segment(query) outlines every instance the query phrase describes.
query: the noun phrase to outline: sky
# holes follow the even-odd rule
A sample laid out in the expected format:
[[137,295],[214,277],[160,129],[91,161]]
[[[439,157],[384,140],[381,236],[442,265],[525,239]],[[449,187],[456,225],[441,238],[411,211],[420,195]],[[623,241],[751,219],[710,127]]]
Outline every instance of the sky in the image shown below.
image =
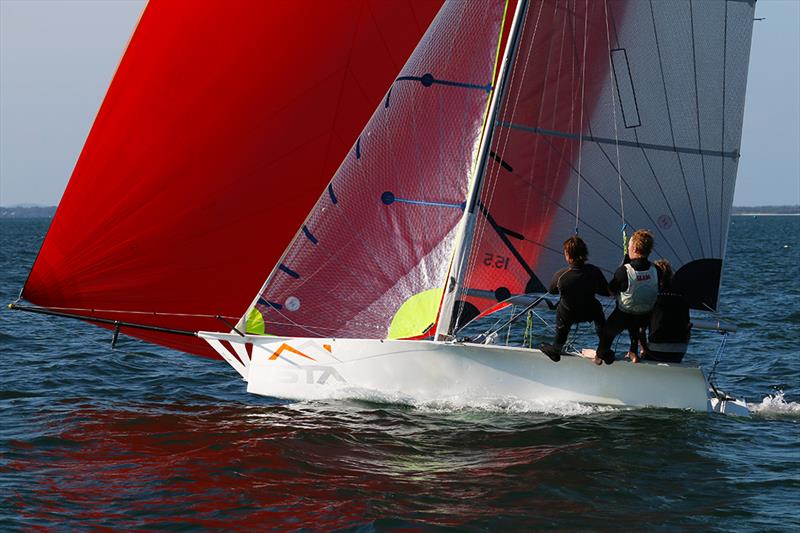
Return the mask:
[[[104,95],[144,6],[144,0],[0,0],[0,206],[25,204],[56,205],[60,199]],[[746,206],[800,204],[800,0],[758,0],[755,15],[767,19],[755,22],[749,74],[739,169],[733,205]]]

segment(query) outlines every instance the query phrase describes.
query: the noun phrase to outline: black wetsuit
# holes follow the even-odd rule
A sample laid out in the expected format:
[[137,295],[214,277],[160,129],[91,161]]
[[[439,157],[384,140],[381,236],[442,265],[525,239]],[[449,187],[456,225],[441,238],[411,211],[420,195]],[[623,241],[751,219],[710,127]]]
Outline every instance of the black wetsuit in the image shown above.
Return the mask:
[[608,286],[605,278],[599,268],[590,264],[575,265],[562,269],[555,273],[550,284],[549,293],[561,295],[556,312],[556,334],[554,346],[560,349],[566,341],[572,324],[582,322],[594,322],[599,336],[602,331],[605,320],[602,306],[594,295],[609,295]]
[[[631,350],[634,350],[638,340],[638,335],[640,331],[648,326],[650,319],[650,313],[639,315],[624,312],[617,306],[606,321],[597,351],[600,356],[610,349],[616,336],[626,328],[631,334]],[[628,274],[624,263],[615,272],[609,284],[610,291],[614,294],[625,292],[628,288]],[[652,266],[649,260],[645,258],[640,258],[629,260],[626,255],[625,263],[629,262],[635,271],[640,272],[649,270]],[[661,287],[662,271],[657,268],[658,283]]]
[[689,306],[685,299],[680,294],[660,293],[650,318],[649,325],[650,329],[647,359],[666,362],[681,362],[689,342],[691,329]]

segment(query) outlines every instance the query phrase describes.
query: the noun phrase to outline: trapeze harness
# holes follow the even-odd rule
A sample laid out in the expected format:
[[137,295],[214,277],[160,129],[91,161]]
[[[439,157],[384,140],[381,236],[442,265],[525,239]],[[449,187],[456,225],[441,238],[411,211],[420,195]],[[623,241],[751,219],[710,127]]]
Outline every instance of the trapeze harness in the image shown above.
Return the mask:
[[659,291],[657,270],[655,266],[651,265],[647,271],[636,271],[631,264],[625,264],[628,281],[628,288],[617,295],[618,308],[623,312],[635,315],[645,315],[651,312],[656,302]]

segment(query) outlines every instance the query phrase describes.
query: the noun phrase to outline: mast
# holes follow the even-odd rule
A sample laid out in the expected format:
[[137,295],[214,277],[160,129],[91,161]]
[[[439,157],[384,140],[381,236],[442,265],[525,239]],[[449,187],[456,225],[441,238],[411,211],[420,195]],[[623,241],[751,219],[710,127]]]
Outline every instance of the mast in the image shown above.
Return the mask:
[[461,228],[455,244],[450,276],[445,285],[445,293],[439,315],[435,339],[445,341],[453,326],[452,314],[456,298],[463,284],[477,217],[476,209],[479,201],[484,176],[491,147],[496,117],[500,108],[499,104],[505,91],[508,72],[516,53],[523,20],[528,4],[528,0],[519,0],[516,8],[503,58],[484,127],[476,166],[477,172],[469,190],[465,213],[461,223]]

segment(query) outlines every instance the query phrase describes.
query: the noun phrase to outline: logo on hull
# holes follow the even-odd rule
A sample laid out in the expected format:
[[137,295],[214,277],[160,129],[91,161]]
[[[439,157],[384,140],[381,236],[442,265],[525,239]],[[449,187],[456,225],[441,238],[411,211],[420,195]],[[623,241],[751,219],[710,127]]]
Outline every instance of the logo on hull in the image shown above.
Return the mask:
[[[324,385],[330,382],[347,383],[334,367],[322,365],[299,365],[292,361],[287,355],[292,354],[305,358],[316,363],[317,359],[308,355],[286,343],[282,343],[269,357],[268,361],[277,361],[283,354],[283,359],[295,367],[290,369],[282,365],[272,368],[269,374],[272,380],[284,383],[304,383],[310,385]],[[323,347],[328,353],[332,352],[331,345],[325,343]]]
[[282,343],[280,347],[269,357],[269,360],[276,360],[284,351],[296,354],[316,362],[317,361],[313,357],[309,356],[285,343]]
[[273,370],[270,374],[273,380],[283,383],[300,383],[301,381],[309,385],[326,385],[331,378],[335,382],[346,383],[346,381],[333,367],[318,365],[306,365],[295,369],[283,368]]

